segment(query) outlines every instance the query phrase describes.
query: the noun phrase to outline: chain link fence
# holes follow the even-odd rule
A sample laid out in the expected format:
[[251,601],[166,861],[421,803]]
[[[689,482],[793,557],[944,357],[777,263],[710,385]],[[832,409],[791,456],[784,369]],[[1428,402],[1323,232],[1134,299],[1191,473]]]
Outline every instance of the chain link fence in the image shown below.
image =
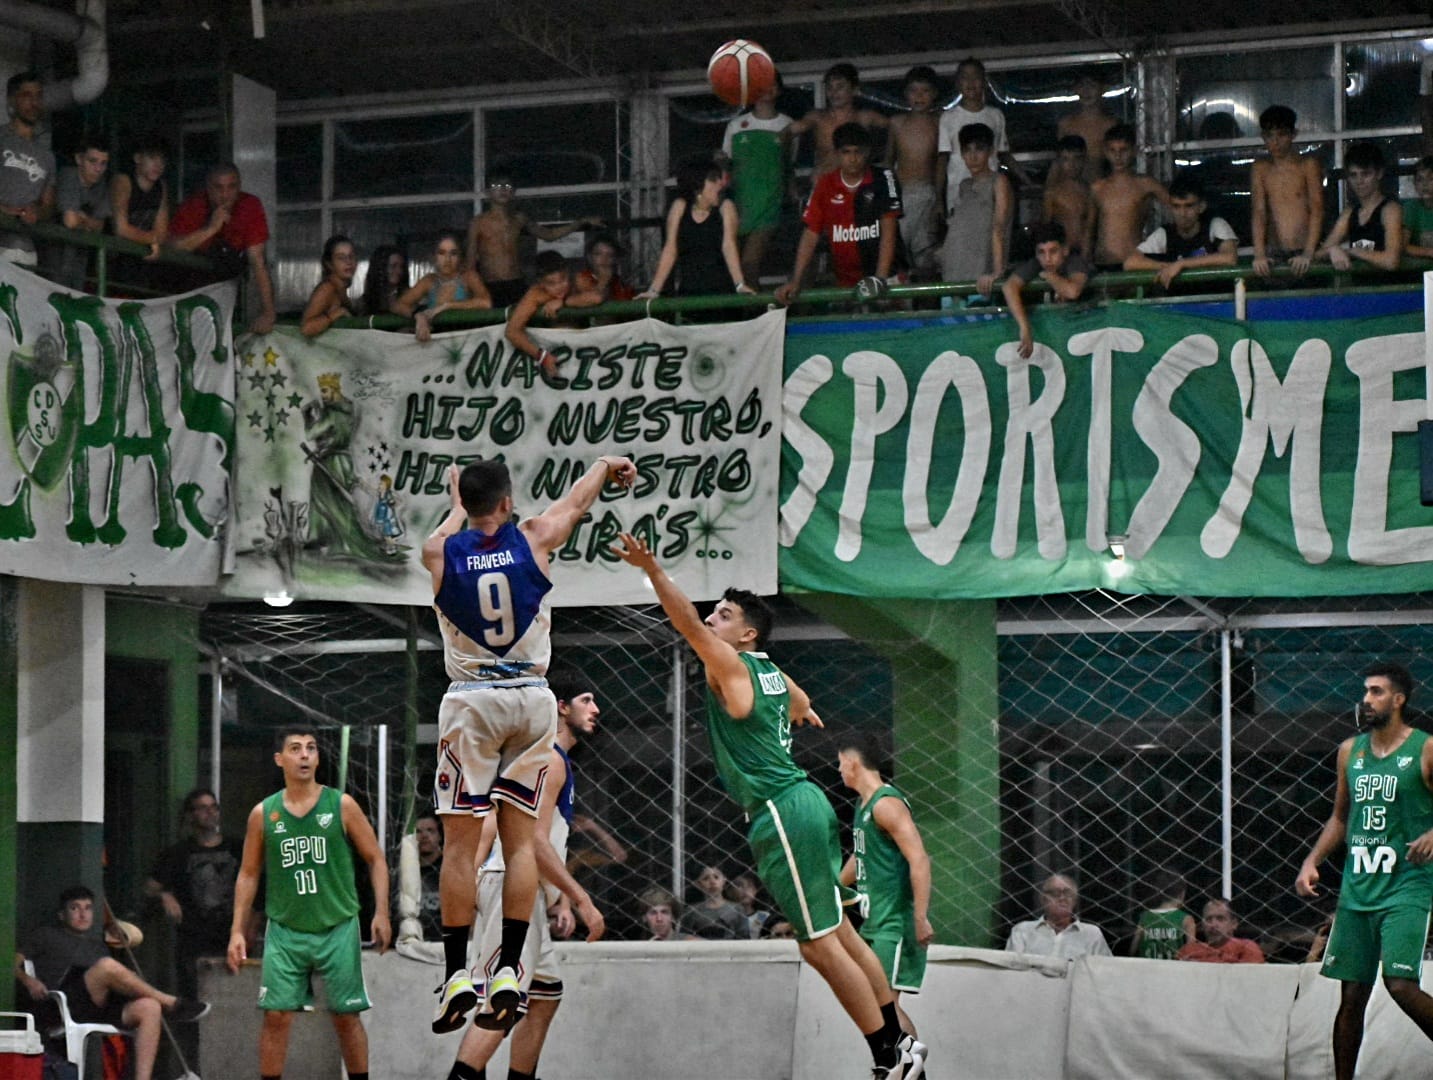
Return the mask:
[[[1312,905],[1293,896],[1292,878],[1331,806],[1336,743],[1351,732],[1363,667],[1383,658],[1405,662],[1419,685],[1433,680],[1433,598],[1421,595],[1288,601],[1131,597],[1102,592],[1005,600],[998,605],[999,717],[999,897],[990,941],[949,944],[1000,944],[1010,924],[1035,912],[1035,887],[1051,871],[1073,871],[1081,885],[1082,917],[1103,927],[1118,953],[1128,941],[1156,870],[1175,868],[1188,880],[1187,908],[1196,914],[1204,898],[1231,894],[1247,935],[1258,938],[1272,959],[1300,960],[1337,891],[1337,866],[1326,869],[1327,899]],[[434,618],[429,610],[332,604],[279,610],[216,604],[202,618],[202,646],[217,676],[225,802],[248,806],[278,785],[270,754],[271,727],[282,720],[305,716],[322,731],[326,782],[344,784],[377,822],[390,854],[432,792],[437,706],[446,684]],[[705,865],[718,865],[730,879],[749,868],[741,813],[720,788],[705,735],[702,670],[655,607],[556,610],[554,659],[590,678],[601,708],[597,732],[574,750],[578,812],[593,819],[618,847],[578,830],[570,842],[570,866],[606,914],[613,938],[645,938],[640,896],[655,885],[695,902],[694,878]],[[797,731],[793,753],[849,821],[852,800],[836,773],[836,744],[854,727],[891,746],[897,690],[891,666],[872,644],[854,640],[782,601],[772,656],[810,693],[831,726]],[[952,791],[959,785],[950,755],[936,751],[901,764]],[[936,865],[958,859],[949,839],[963,826],[926,830]],[[916,816],[954,813],[947,805],[915,807]],[[1417,693],[1411,722],[1422,723]]]

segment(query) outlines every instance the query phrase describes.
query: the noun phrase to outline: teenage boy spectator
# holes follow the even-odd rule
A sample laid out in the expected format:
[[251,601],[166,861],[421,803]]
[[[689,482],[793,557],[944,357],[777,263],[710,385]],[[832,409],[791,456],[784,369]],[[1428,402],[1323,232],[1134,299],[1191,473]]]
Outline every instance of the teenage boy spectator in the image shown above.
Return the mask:
[[1263,951],[1254,940],[1234,937],[1239,924],[1230,903],[1222,899],[1212,899],[1205,904],[1201,924],[1205,940],[1190,942],[1179,949],[1177,958],[1181,960],[1214,963],[1248,963],[1261,964],[1265,962]]
[[[96,233],[104,232],[111,216],[108,184],[105,178],[110,156],[107,144],[97,136],[84,139],[73,157],[74,164],[60,169],[56,187],[56,203],[61,222],[65,227],[73,230]],[[90,249],[76,246],[50,244],[47,253],[49,277],[75,290],[83,290]]]
[[904,82],[904,98],[909,111],[894,115],[889,122],[886,156],[900,183],[904,207],[900,228],[913,277],[929,278],[935,275],[939,258],[938,232],[944,215],[936,197],[937,151],[939,136],[941,81],[932,68],[921,64],[908,70]]
[[[54,210],[56,167],[54,155],[36,141],[36,131],[44,110],[42,80],[36,72],[26,71],[12,76],[7,83],[7,98],[11,121],[0,130],[0,211],[30,225],[47,219]],[[36,248],[31,236],[12,232],[0,232],[0,257],[20,265],[34,267],[37,262]]]
[[943,111],[940,118],[937,148],[938,162],[936,181],[938,202],[948,217],[959,194],[961,182],[969,173],[959,152],[959,132],[964,126],[974,123],[984,123],[992,132],[995,152],[1000,162],[1009,167],[1019,181],[1028,181],[1011,156],[1006,136],[1004,114],[994,106],[987,104],[987,80],[984,64],[973,58],[966,58],[957,68],[957,83],[960,96],[957,105]]
[[677,921],[680,909],[676,897],[664,888],[654,886],[643,893],[640,898],[643,914],[643,923],[650,936],[649,941],[674,941],[683,939],[677,930]]
[[487,286],[494,307],[503,308],[518,302],[528,288],[520,265],[519,240],[525,234],[547,241],[554,241],[581,229],[601,227],[600,219],[588,217],[558,225],[546,225],[535,222],[515,204],[516,185],[512,176],[495,169],[490,175],[485,195],[486,208],[470,221],[465,245],[466,269],[477,271]]
[[1413,257],[1433,258],[1433,156],[1425,156],[1418,161],[1414,173],[1415,198],[1403,201],[1404,249],[1406,254]]
[[550,320],[564,307],[586,307],[602,303],[602,294],[594,289],[572,292],[572,275],[566,259],[559,252],[550,250],[539,253],[535,265],[538,280],[525,291],[508,317],[505,336],[514,349],[531,357],[546,381],[556,376],[558,362],[555,355],[534,341],[526,330],[530,320],[540,312]]
[[240,170],[233,163],[222,163],[209,168],[204,190],[196,192],[184,201],[175,212],[169,228],[169,240],[180,250],[198,253],[215,258],[227,276],[240,276],[248,267],[258,296],[259,311],[248,327],[252,334],[267,334],[275,323],[274,291],[266,259],[266,246],[269,234],[265,211],[258,197],[242,191]]
[[790,117],[777,111],[776,103],[780,88],[780,79],[756,99],[751,110],[728,121],[724,134],[721,152],[730,160],[731,190],[739,215],[738,232],[744,281],[757,283],[766,248],[780,221],[782,205],[791,179],[789,143],[782,132],[793,123]]
[[1059,137],[1056,155],[1046,179],[1042,199],[1041,221],[1058,223],[1064,228],[1072,251],[1089,257],[1092,250],[1096,211],[1090,184],[1086,177],[1089,158],[1085,139],[1076,133]]
[[889,121],[883,114],[871,109],[859,109],[854,106],[860,89],[859,73],[853,64],[842,62],[827,69],[823,81],[826,104],[825,109],[813,109],[787,127],[785,133],[788,139],[795,139],[809,132],[813,138],[814,160],[812,174],[813,183],[823,175],[836,170],[840,165],[836,134],[844,125],[855,123],[870,131],[887,129]]
[[[133,153],[130,167],[115,172],[109,184],[114,235],[149,247],[148,260],[157,259],[168,235],[170,208],[164,175],[167,163],[167,149],[152,138],[140,142]],[[111,278],[128,286],[153,284],[155,277],[154,268],[145,266],[143,261],[132,256],[115,256],[110,264]]]
[[1275,262],[1287,262],[1297,277],[1304,274],[1313,260],[1323,228],[1324,201],[1322,164],[1313,156],[1295,153],[1296,113],[1286,106],[1273,105],[1260,115],[1261,134],[1269,158],[1255,161],[1251,169],[1252,209],[1251,226],[1254,254],[1252,268],[1258,276],[1267,276]]
[[700,939],[715,940],[749,939],[750,929],[742,910],[726,897],[727,878],[718,866],[704,866],[694,882],[703,897],[702,901],[688,907],[679,924],[681,933]]
[[1004,273],[1014,202],[1013,186],[1005,175],[992,169],[990,163],[993,151],[993,133],[985,124],[966,124],[959,133],[961,156],[969,174],[962,181],[950,216],[942,257],[943,279],[955,282],[976,281],[981,296],[990,297],[995,279]]
[[[442,963],[439,879],[441,874],[443,839],[441,824],[437,815],[429,811],[418,815],[413,833],[401,839],[392,907],[398,915],[395,947],[400,954],[425,962]],[[433,948],[421,949],[422,943],[429,943]]]
[[1104,147],[1110,170],[1109,175],[1093,182],[1092,193],[1097,212],[1097,225],[1094,249],[1094,263],[1101,268],[1119,269],[1141,241],[1152,203],[1167,203],[1168,195],[1165,186],[1151,176],[1134,172],[1137,136],[1132,125],[1117,124],[1106,133]]
[[1083,165],[1085,181],[1092,182],[1103,175],[1105,162],[1104,139],[1109,130],[1120,121],[1103,109],[1104,82],[1095,71],[1087,70],[1076,78],[1073,88],[1079,102],[1078,110],[1060,118],[1057,127],[1057,138],[1062,140],[1070,136],[1081,137],[1087,152]]
[[1352,260],[1364,261],[1385,271],[1396,270],[1400,263],[1403,245],[1403,211],[1397,200],[1388,198],[1383,193],[1384,158],[1378,146],[1371,142],[1357,142],[1348,147],[1344,161],[1345,176],[1354,203],[1343,211],[1316,256],[1330,262],[1338,270],[1349,270]]
[[898,244],[898,221],[902,214],[901,189],[892,170],[868,166],[872,137],[860,123],[847,123],[836,130],[833,137],[838,149],[839,169],[819,177],[802,216],[806,227],[799,242],[791,278],[775,291],[777,301],[789,305],[800,293],[804,276],[823,236],[827,241],[837,285],[852,286],[872,276],[884,283],[895,269]]
[[1024,285],[1038,278],[1047,282],[1060,302],[1074,301],[1080,297],[1093,270],[1083,256],[1071,253],[1063,229],[1057,224],[1045,223],[1030,230],[1037,255],[1013,270],[1002,287],[1006,303],[1020,330],[1019,356],[1028,359],[1033,351],[1033,336],[1022,293]]
[[1184,269],[1205,266],[1233,266],[1237,264],[1237,237],[1232,227],[1223,218],[1210,215],[1200,182],[1192,177],[1177,177],[1170,186],[1168,208],[1170,223],[1154,230],[1124,262],[1124,270],[1153,270],[1158,284],[1168,289]]

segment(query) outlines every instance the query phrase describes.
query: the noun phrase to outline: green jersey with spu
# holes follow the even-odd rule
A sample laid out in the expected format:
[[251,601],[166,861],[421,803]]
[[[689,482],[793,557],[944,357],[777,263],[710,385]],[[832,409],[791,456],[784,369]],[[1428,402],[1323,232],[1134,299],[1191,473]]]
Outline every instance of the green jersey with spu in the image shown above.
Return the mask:
[[267,915],[291,930],[314,932],[327,930],[354,916],[359,908],[352,855],[341,817],[341,793],[325,786],[313,808],[301,818],[286,810],[282,790],[265,799],[262,805],[265,861],[265,907]]
[[733,719],[707,687],[707,728],[718,774],[728,792],[748,814],[761,810],[766,801],[806,778],[806,773],[795,764],[790,755],[792,741],[789,691],[784,676],[765,653],[745,652],[738,654],[750,673],[754,694],[753,708],[747,718]]
[[1351,910],[1376,910],[1397,902],[1427,906],[1433,902],[1433,864],[1416,865],[1407,860],[1408,844],[1433,828],[1433,792],[1429,791],[1422,776],[1421,759],[1429,734],[1415,728],[1398,748],[1381,759],[1373,752],[1370,732],[1355,737],[1345,770],[1350,800],[1346,832],[1347,853],[1341,887],[1339,906]]
[[856,809],[853,821],[853,851],[856,872],[855,889],[865,897],[866,916],[861,928],[861,936],[869,938],[910,936],[914,931],[914,912],[909,863],[896,843],[874,818],[875,807],[880,800],[887,797],[899,799],[909,809],[909,800],[891,784],[884,784]]

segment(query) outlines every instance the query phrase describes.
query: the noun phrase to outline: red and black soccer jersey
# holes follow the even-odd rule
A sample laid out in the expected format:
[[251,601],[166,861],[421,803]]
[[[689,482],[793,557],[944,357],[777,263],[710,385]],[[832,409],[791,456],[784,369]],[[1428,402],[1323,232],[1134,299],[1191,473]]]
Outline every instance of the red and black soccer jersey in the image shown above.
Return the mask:
[[868,169],[859,184],[853,188],[843,180],[839,170],[833,170],[818,179],[803,214],[805,226],[828,241],[832,267],[838,285],[853,286],[862,278],[876,273],[883,229],[899,229],[895,221],[903,214],[899,183],[891,169]]

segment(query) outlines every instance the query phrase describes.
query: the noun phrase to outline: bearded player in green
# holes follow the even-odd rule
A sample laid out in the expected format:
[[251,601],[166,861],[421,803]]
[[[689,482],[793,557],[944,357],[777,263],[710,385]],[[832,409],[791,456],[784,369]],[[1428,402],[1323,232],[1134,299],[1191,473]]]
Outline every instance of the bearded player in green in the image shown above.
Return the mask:
[[368,1080],[368,1042],[359,1014],[371,1006],[362,973],[352,848],[368,867],[376,905],[370,931],[381,952],[390,944],[387,867],[373,828],[354,799],[316,781],[319,753],[313,729],[295,724],[278,729],[275,762],[283,771],[285,787],[255,806],[249,816],[240,871],[237,880],[227,966],[236,973],[247,957],[244,934],[262,870],[268,921],[259,999],[264,1014],[259,1039],[259,1070],[262,1080],[277,1080],[282,1075],[293,1015],[311,1002],[310,974],[320,974],[349,1080]]
[[1317,896],[1318,866],[1344,843],[1348,848],[1336,914],[1320,973],[1342,981],[1341,1003],[1334,1023],[1333,1046],[1336,1080],[1353,1079],[1364,1029],[1364,1011],[1382,960],[1384,983],[1391,997],[1428,1037],[1433,1040],[1433,998],[1419,988],[1433,892],[1433,737],[1408,725],[1402,713],[1413,691],[1411,676],[1402,666],[1384,663],[1365,671],[1365,693],[1359,711],[1361,733],[1342,742],[1337,755],[1337,784],[1332,814],[1302,865],[1294,887],[1301,897]]
[[625,532],[614,552],[624,561],[645,571],[668,617],[704,664],[707,689],[707,728],[717,769],[726,791],[741,805],[749,821],[748,840],[760,879],[794,929],[802,958],[822,976],[866,1039],[874,1060],[873,1080],[915,1080],[923,1073],[926,1048],[901,1031],[892,992],[879,960],[842,913],[838,882],[841,859],[838,821],[828,800],[791,758],[792,726],[823,726],[806,695],[761,651],[773,623],[770,608],[754,593],[729,588],[704,624],[691,602],[658,564],[645,542]]
[[852,823],[853,852],[840,871],[841,884],[856,890],[864,917],[859,934],[873,948],[890,983],[903,1030],[916,1038],[916,1028],[900,1004],[900,993],[919,993],[926,967],[926,949],[935,936],[928,916],[931,881],[930,860],[905,795],[880,775],[878,746],[871,736],[853,735],[843,740],[838,751],[839,772],[844,785],[859,795]]

